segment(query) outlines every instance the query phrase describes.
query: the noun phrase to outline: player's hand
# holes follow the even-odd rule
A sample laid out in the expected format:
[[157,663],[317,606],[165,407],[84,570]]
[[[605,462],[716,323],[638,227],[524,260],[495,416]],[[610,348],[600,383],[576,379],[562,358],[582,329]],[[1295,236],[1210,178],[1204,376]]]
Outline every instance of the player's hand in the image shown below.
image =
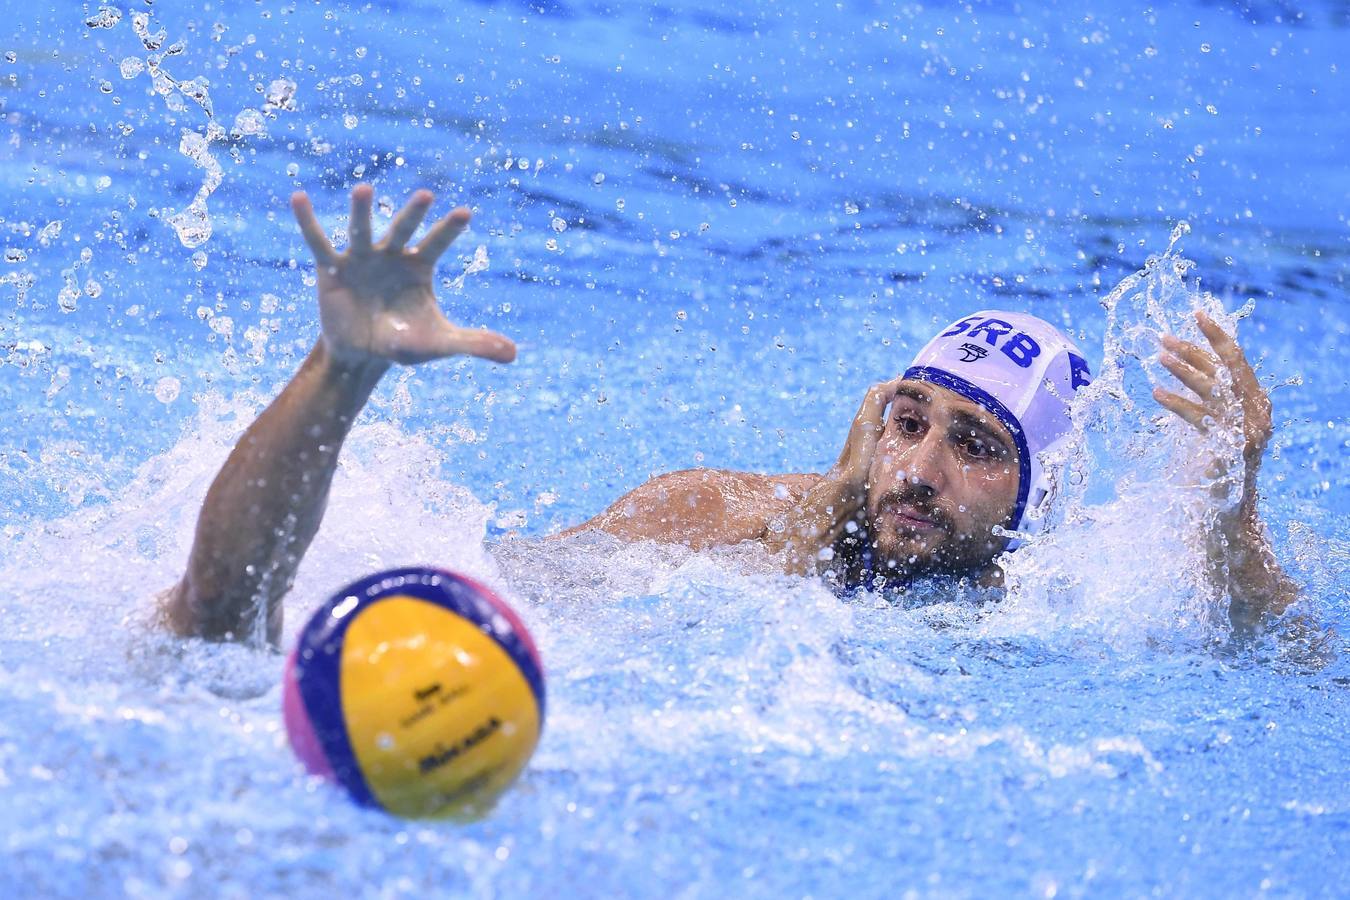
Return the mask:
[[[1162,337],[1163,352],[1159,360],[1190,392],[1185,394],[1155,387],[1154,397],[1161,405],[1201,431],[1217,428],[1232,429],[1241,439],[1248,480],[1253,482],[1272,432],[1271,403],[1237,341],[1203,312],[1196,312],[1196,320],[1211,349],[1206,349],[1170,335]],[[1226,371],[1226,379],[1220,379],[1221,371]]]
[[325,345],[336,357],[356,361],[382,359],[409,365],[460,354],[510,363],[516,356],[514,342],[496,332],[458,327],[448,320],[437,304],[431,282],[437,260],[468,226],[471,212],[461,206],[434,224],[414,248],[406,245],[426,215],[434,199],[430,191],[418,190],[395,216],[384,238],[372,244],[371,213],[373,190],[369,184],[359,184],[352,190],[348,249],[337,254],[320,225],[307,195],[300,191],[292,196],[292,210],[316,262],[321,323]]
[[[1300,586],[1283,572],[1257,513],[1257,473],[1272,432],[1271,403],[1236,340],[1202,312],[1197,312],[1197,322],[1211,349],[1165,335],[1160,362],[1189,390],[1185,394],[1157,388],[1153,394],[1160,404],[1200,430],[1229,429],[1242,446],[1244,475],[1238,504],[1222,512],[1206,539],[1213,580],[1230,598],[1228,614],[1236,633],[1252,633],[1283,612],[1299,598]],[[1225,496],[1229,489],[1224,462],[1217,460],[1209,467],[1216,495]]]
[[890,381],[872,386],[868,391],[854,419],[839,458],[829,471],[789,510],[769,523],[762,542],[770,552],[782,554],[787,572],[795,574],[805,574],[815,570],[822,559],[822,552],[831,549],[852,523],[857,529],[864,526],[869,473],[878,440],[886,422],[886,412],[903,377],[898,377]]
[[[1237,341],[1203,312],[1196,312],[1196,320],[1211,349],[1167,335],[1161,338],[1164,350],[1159,360],[1189,391],[1183,394],[1156,387],[1153,395],[1160,404],[1202,432],[1215,428],[1228,429],[1241,442],[1244,465],[1240,496],[1236,505],[1223,512],[1217,522],[1218,532],[1210,537],[1224,536],[1222,556],[1238,559],[1265,557],[1255,551],[1267,545],[1259,524],[1257,479],[1262,457],[1272,433],[1271,403]],[[1214,479],[1215,496],[1226,496],[1233,485],[1226,480],[1226,464],[1218,459],[1211,461],[1207,475]]]

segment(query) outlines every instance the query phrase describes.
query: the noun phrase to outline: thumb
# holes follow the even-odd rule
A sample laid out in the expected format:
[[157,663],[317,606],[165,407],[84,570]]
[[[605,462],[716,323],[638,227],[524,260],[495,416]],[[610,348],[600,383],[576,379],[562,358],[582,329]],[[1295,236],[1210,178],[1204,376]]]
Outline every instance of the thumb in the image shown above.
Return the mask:
[[486,359],[501,363],[510,363],[516,359],[516,347],[513,341],[500,333],[482,329],[471,329],[452,326],[444,334],[441,343],[442,355],[468,355]]

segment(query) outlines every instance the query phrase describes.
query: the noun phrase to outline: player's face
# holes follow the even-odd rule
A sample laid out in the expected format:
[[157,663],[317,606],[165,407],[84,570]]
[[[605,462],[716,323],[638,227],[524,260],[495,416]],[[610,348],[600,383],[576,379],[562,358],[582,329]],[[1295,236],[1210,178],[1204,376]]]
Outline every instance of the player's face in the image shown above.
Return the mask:
[[870,472],[867,505],[870,538],[877,572],[895,571],[898,575],[933,573],[965,574],[984,568],[1006,545],[1007,539],[992,534],[994,526],[1007,526],[1014,510],[1019,483],[1019,459],[1015,443],[1006,428],[984,408],[947,389],[919,381],[902,381],[877,446]]

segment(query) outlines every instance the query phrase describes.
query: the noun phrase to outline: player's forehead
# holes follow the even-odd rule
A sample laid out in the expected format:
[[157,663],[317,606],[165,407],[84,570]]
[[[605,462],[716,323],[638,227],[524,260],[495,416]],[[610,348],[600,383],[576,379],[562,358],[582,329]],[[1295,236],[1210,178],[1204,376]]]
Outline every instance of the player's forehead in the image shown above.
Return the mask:
[[897,385],[896,398],[906,404],[923,410],[930,418],[948,420],[981,426],[992,431],[997,435],[1011,442],[1012,438],[1007,429],[999,419],[984,407],[948,388],[915,379],[905,379]]

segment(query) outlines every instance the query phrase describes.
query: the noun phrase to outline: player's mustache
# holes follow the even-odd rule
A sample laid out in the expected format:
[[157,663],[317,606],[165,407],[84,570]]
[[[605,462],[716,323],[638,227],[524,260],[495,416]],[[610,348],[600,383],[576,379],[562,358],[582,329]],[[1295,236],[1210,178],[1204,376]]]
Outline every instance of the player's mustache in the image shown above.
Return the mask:
[[949,527],[950,521],[948,514],[942,506],[932,502],[928,489],[905,482],[887,491],[881,498],[877,507],[879,512],[893,511],[901,507],[907,507],[922,517],[945,529]]

